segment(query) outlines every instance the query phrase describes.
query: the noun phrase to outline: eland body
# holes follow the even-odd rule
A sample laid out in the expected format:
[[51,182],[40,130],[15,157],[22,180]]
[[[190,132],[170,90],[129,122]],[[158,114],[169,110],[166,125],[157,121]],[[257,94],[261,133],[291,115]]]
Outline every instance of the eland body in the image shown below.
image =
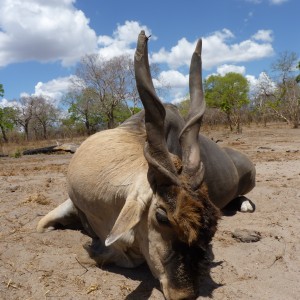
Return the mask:
[[143,31],[139,35],[135,57],[135,71],[138,90],[145,110],[132,117],[117,128],[96,133],[81,144],[71,160],[67,177],[69,199],[42,218],[36,229],[41,232],[54,228],[58,223],[67,224],[72,217],[78,217],[86,230],[93,240],[89,252],[100,264],[111,263],[125,267],[134,267],[146,261],[153,274],[160,282],[166,299],[176,300],[183,299],[196,299],[198,292],[199,277],[207,264],[207,256],[212,238],[216,230],[220,209],[226,206],[231,200],[250,191],[255,184],[255,169],[252,163],[242,154],[231,149],[222,149],[215,143],[199,133],[200,126],[205,107],[202,86],[201,39],[197,45],[191,61],[190,80],[191,107],[186,123],[173,105],[163,105],[155,93],[149,69],[147,44],[148,40]]

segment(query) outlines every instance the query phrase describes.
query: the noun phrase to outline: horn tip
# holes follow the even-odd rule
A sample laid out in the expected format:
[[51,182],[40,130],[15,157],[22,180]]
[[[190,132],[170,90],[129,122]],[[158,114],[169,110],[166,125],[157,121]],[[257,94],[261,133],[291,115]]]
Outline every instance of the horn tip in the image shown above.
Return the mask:
[[201,54],[202,50],[202,39],[200,38],[197,42],[196,48],[195,51],[196,53]]
[[135,59],[138,61],[143,57],[144,53],[145,49],[146,50],[148,38],[147,37],[144,30],[141,30],[140,34],[138,36],[137,45],[135,55]]

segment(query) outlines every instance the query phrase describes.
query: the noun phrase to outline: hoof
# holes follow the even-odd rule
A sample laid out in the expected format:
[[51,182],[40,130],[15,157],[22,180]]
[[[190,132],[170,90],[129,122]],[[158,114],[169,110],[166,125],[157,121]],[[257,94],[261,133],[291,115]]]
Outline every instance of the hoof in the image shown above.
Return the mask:
[[249,212],[251,213],[255,211],[255,204],[249,199],[244,196],[240,196],[242,197],[239,197],[241,207],[240,205],[240,211],[243,212]]

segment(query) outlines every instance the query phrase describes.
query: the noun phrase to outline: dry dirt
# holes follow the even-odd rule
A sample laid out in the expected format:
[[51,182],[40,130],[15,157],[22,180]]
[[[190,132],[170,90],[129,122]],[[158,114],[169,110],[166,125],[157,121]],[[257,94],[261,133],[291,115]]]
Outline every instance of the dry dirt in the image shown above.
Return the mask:
[[[129,270],[115,267],[86,267],[80,264],[76,255],[82,251],[82,245],[90,239],[79,230],[58,230],[40,235],[34,231],[41,217],[66,199],[66,170],[72,154],[45,155],[23,156],[19,158],[0,158],[0,299],[118,299],[141,300],[145,299],[162,300],[163,296],[159,289],[158,284],[145,265],[133,270]],[[257,172],[257,186],[247,195],[256,205],[256,211],[252,214],[238,213],[232,216],[224,216],[220,222],[218,231],[213,241],[214,260],[211,266],[211,279],[207,279],[203,285],[199,299],[211,298],[216,299],[300,299],[300,146],[300,130],[275,126],[258,129],[254,127],[244,129],[241,135],[230,135],[225,132],[206,131],[208,136],[222,140],[219,145],[229,145],[248,154],[256,164]],[[243,243],[234,239],[231,234],[237,229],[246,229],[258,231],[262,237],[260,241],[253,243]]]

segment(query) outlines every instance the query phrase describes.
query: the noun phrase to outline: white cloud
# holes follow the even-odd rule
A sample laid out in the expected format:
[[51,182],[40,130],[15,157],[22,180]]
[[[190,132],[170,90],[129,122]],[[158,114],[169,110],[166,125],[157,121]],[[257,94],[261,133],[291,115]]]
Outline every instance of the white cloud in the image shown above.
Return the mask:
[[[82,12],[74,7],[75,0],[60,0],[44,1],[30,0],[26,1],[16,0],[0,0],[0,29],[0,67],[13,63],[31,60],[44,62],[60,60],[64,66],[77,62],[84,54],[96,51],[104,58],[108,59],[123,54],[127,54],[133,57],[138,34],[141,30],[145,30],[147,35],[151,35],[151,29],[135,21],[126,21],[123,25],[119,24],[111,36],[105,35],[96,36],[95,32],[89,26],[89,21]],[[203,37],[203,69],[208,70],[219,65],[218,72],[222,73],[232,71],[244,74],[245,70],[240,66],[234,64],[244,62],[271,56],[274,51],[272,45],[272,30],[260,30],[251,37],[245,40],[233,43],[235,36],[231,31],[225,28]],[[183,37],[169,50],[162,48],[157,52],[150,55],[150,62],[165,64],[169,67],[160,74],[159,80],[172,86],[173,99],[185,98],[188,85],[188,76],[178,70],[182,66],[184,70],[189,66],[191,57],[196,45],[197,40],[189,41]],[[66,90],[66,78],[57,78],[45,83],[40,82],[35,85],[35,95],[43,94],[53,99],[59,99]],[[156,39],[152,34],[151,40]]]
[[25,1],[15,0],[0,0],[0,9],[0,67],[13,63],[33,60],[43,62],[55,61],[60,60],[63,65],[69,65],[74,63],[84,54],[95,50],[97,45],[97,38],[95,32],[89,26],[89,21],[82,11],[78,10],[73,6],[74,0],[57,0],[47,1],[29,0]]
[[169,70],[167,71],[162,71],[159,75],[157,81],[154,77],[153,81],[155,88],[161,88],[163,84],[163,86],[168,86],[171,88],[168,92],[168,99],[161,98],[162,102],[166,101],[171,100],[172,103],[176,103],[180,102],[185,99],[186,99],[186,95],[188,94],[188,89],[189,75],[185,75],[180,72],[176,70]]
[[260,43],[252,39],[248,39],[237,43],[230,44],[228,40],[233,37],[233,34],[230,35],[229,33],[223,35],[217,32],[203,39],[203,68],[209,69],[220,64],[228,63],[228,62],[232,63],[245,62],[259,59],[271,56],[274,52],[271,42],[262,42]]
[[[223,29],[223,30],[215,32],[203,38],[203,69],[210,69],[221,64],[230,63],[246,62],[259,59],[273,55],[274,51],[271,42],[271,35],[272,31],[268,30],[261,30],[253,35],[257,39],[251,38],[247,39],[238,43],[229,43],[234,38],[234,34],[229,29]],[[172,47],[170,52],[163,48],[152,55],[152,61],[156,63],[164,63],[168,64],[170,68],[178,68],[182,66],[189,66],[191,56],[197,41],[189,42],[187,39],[183,38],[178,41],[176,46]]]
[[[75,75],[72,75],[68,77],[62,77],[51,80],[47,82],[38,82],[35,86],[35,92],[31,94],[24,92],[20,94],[20,98],[24,97],[35,96],[42,96],[53,105],[58,106],[64,95],[68,92],[71,81],[74,76]],[[17,101],[10,101],[4,98],[0,100],[0,106],[17,106],[21,104]]]
[[51,101],[51,103],[57,106],[62,98],[67,92],[69,88],[71,80],[74,76],[70,75],[72,76],[57,78],[52,80],[44,83],[42,82],[38,82],[35,87],[35,91],[33,95],[39,96],[43,96]]
[[276,84],[272,80],[265,72],[261,72],[257,79],[255,76],[251,75],[246,75],[246,77],[250,85],[250,93],[261,93],[259,92],[268,93],[273,93],[276,88]]
[[153,62],[158,63],[166,63],[172,68],[177,68],[183,65],[189,65],[190,63],[191,56],[193,52],[196,45],[196,41],[194,42],[190,42],[185,39],[187,38],[183,38],[178,41],[178,42],[176,46],[172,47],[170,51],[165,50],[165,48],[160,49],[159,52],[153,54],[151,58]]
[[245,68],[244,66],[240,66],[224,64],[224,65],[219,66],[217,69],[217,73],[223,76],[228,73],[232,72],[242,74],[242,75],[245,74]]
[[251,37],[255,40],[266,42],[272,42],[273,40],[273,34],[272,30],[259,30]]
[[127,54],[133,57],[137,40],[137,37],[141,30],[145,30],[147,35],[151,35],[151,39],[156,39],[156,37],[151,34],[151,30],[147,27],[142,25],[135,21],[126,21],[124,25],[118,25],[116,30],[113,33],[112,37],[104,35],[98,37],[98,44],[99,48],[98,52],[103,59],[108,59],[125,54]]
[[0,101],[0,106],[1,108],[6,107],[14,107],[19,106],[20,103],[16,101],[12,101],[5,99],[7,98],[2,98]]
[[[189,76],[183,74],[178,71],[174,70],[170,70],[168,71],[162,71],[159,76],[159,81],[162,82],[167,85],[178,88],[182,88],[182,87],[186,88],[188,85]],[[156,87],[158,85],[157,83]]]

